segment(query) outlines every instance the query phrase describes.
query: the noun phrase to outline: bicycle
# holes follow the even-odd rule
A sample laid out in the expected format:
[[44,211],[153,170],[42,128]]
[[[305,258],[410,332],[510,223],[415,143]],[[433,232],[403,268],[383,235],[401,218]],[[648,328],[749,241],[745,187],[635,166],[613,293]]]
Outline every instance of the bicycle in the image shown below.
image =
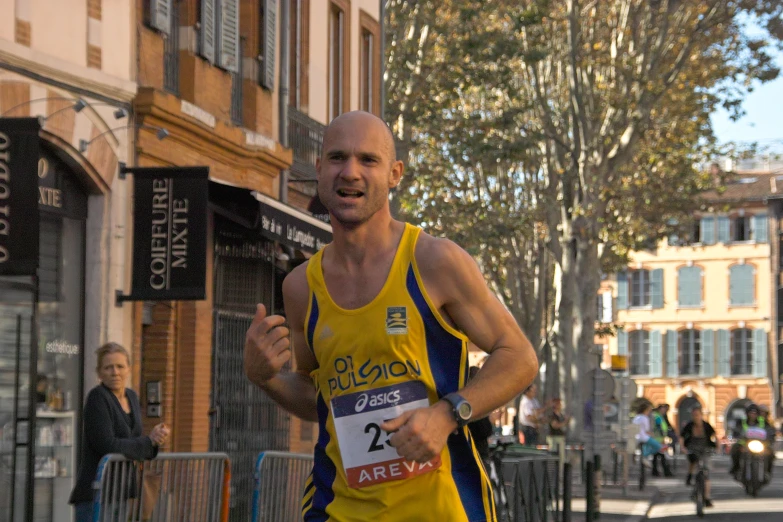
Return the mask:
[[697,454],[698,458],[696,463],[697,469],[693,483],[693,491],[690,498],[696,503],[696,513],[699,518],[703,517],[705,504],[708,499],[706,497],[706,481],[709,480],[709,470],[704,464],[706,458],[711,454],[708,450]]
[[495,506],[499,522],[510,522],[513,518],[513,508],[510,502],[506,487],[503,471],[503,458],[509,446],[516,442],[514,436],[494,436],[489,438],[489,448],[490,456],[487,471],[490,479]]

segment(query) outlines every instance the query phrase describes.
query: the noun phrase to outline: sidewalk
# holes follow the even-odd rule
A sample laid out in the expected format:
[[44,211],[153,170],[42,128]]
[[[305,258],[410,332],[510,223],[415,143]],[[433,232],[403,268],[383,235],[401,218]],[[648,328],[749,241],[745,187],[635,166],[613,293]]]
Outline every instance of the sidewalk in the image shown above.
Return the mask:
[[[642,491],[638,490],[638,475],[632,471],[629,475],[629,482],[624,495],[622,486],[615,485],[610,482],[600,487],[600,521],[621,522],[636,522],[644,520],[654,504],[660,499],[661,493],[658,488],[648,483]],[[573,484],[572,489],[572,521],[581,522],[585,521],[586,504],[584,484]]]
[[[606,485],[601,488],[600,513],[599,521],[624,522],[636,522],[644,520],[647,514],[659,497],[660,493],[656,487],[648,485],[643,491],[639,491],[636,484],[631,484],[627,489],[627,495],[623,495],[622,486]],[[584,486],[574,486],[572,502],[572,520],[581,522],[585,520],[586,504]]]

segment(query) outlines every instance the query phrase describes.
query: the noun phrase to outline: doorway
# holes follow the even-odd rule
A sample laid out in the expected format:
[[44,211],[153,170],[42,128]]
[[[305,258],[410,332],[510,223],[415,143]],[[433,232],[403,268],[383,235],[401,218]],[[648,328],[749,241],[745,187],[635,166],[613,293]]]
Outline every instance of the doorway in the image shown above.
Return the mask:
[[687,396],[681,400],[678,406],[678,419],[677,423],[678,433],[680,433],[686,424],[692,421],[692,411],[694,408],[703,406],[700,400],[695,396]]

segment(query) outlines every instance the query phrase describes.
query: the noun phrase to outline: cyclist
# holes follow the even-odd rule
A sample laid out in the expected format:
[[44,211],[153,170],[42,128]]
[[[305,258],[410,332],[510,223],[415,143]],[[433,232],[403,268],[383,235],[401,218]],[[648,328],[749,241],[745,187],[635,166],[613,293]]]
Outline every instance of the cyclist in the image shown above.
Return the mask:
[[694,470],[701,457],[702,464],[705,475],[705,490],[704,495],[706,507],[712,507],[713,504],[710,498],[709,459],[705,454],[716,448],[716,434],[714,428],[707,422],[703,418],[703,412],[700,404],[691,410],[692,420],[684,426],[680,435],[684,446],[688,453],[689,468],[686,481],[686,485],[691,485]]
[[636,405],[636,410],[637,414],[633,419],[632,423],[638,426],[639,432],[636,436],[637,441],[642,445],[642,462],[648,465],[644,458],[652,455],[656,455],[666,448],[659,443],[656,439],[651,436],[650,419],[650,415],[653,409],[652,403],[645,399]]

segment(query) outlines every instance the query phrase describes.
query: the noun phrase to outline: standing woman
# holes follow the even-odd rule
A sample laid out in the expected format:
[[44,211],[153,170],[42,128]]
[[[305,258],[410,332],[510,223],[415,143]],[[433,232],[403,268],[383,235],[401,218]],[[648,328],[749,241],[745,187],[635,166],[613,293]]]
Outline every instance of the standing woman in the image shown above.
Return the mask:
[[100,460],[107,454],[118,453],[132,460],[147,460],[156,457],[159,447],[168,440],[169,430],[164,424],[157,424],[148,436],[143,436],[140,404],[136,393],[125,386],[130,373],[129,354],[123,346],[110,342],[97,349],[97,373],[101,382],[88,393],[84,409],[84,443],[78,478],[69,501],[75,508],[76,522],[88,522],[92,520],[93,506],[93,485]]

